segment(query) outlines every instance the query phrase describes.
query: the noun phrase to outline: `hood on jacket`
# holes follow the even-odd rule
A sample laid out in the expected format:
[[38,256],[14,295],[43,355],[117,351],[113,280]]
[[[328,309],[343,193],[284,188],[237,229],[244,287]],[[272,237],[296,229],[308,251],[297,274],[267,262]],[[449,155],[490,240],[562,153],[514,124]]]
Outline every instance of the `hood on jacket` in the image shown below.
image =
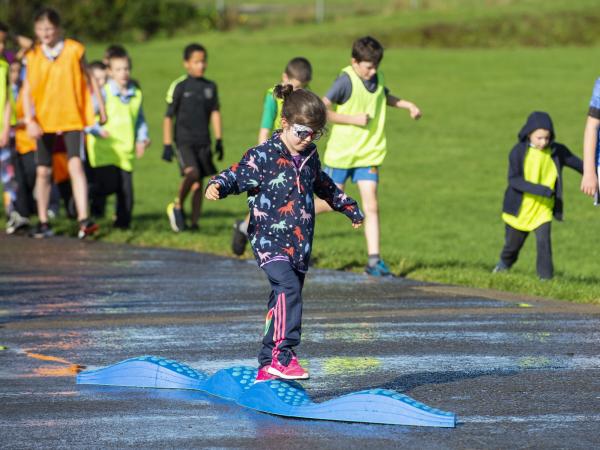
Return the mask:
[[518,138],[520,142],[524,142],[528,141],[530,134],[537,129],[545,129],[550,131],[550,144],[554,143],[555,137],[553,123],[551,118],[549,114],[545,112],[535,111],[529,115],[526,123],[521,129],[518,134]]

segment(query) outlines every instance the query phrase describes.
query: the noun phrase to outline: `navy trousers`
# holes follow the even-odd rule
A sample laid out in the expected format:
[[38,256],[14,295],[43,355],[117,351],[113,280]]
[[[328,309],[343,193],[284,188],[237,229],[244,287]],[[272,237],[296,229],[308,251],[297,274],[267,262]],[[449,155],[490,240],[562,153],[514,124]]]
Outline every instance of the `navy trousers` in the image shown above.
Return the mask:
[[294,355],[293,347],[299,345],[301,337],[302,303],[302,292],[305,274],[294,269],[290,263],[285,261],[274,261],[262,266],[268,278],[272,288],[269,299],[262,348],[258,357],[259,366],[269,365],[273,359],[277,358],[280,363],[287,366]]

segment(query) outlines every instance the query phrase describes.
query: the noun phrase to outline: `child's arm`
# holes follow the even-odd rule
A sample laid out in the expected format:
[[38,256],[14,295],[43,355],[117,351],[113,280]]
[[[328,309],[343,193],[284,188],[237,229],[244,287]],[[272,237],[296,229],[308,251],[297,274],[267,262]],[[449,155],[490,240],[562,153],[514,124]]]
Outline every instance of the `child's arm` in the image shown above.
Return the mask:
[[205,193],[205,197],[210,200],[222,199],[231,194],[238,194],[252,189],[259,188],[262,183],[263,179],[262,161],[259,157],[257,148],[252,148],[245,153],[240,162],[234,165],[214,176],[209,181]]
[[597,170],[596,151],[598,138],[598,134],[600,129],[600,118],[589,116],[587,118],[584,134],[583,165],[583,176],[580,188],[586,195],[593,196],[598,192],[599,183],[597,175]]
[[32,139],[37,140],[42,136],[43,132],[40,126],[36,121],[34,117],[34,110],[29,83],[27,77],[23,80],[22,94],[24,114],[24,121],[27,131],[27,132]]
[[163,148],[162,159],[168,162],[172,161],[174,153],[173,146],[173,117],[176,117],[179,107],[179,103],[181,95],[181,85],[175,81],[170,86],[166,96],[167,108],[163,122]]
[[412,119],[417,120],[422,116],[421,110],[413,103],[408,100],[400,99],[390,94],[387,94],[387,105],[393,107],[408,110]]
[[260,144],[267,140],[276,120],[277,110],[277,103],[274,98],[272,94],[268,92],[265,96],[263,106],[263,113],[261,118],[261,122],[258,137],[258,144]]
[[532,183],[525,180],[523,170],[523,159],[519,157],[518,144],[511,152],[509,158],[509,162],[508,181],[510,186],[516,190],[550,198],[555,192],[550,188],[541,184]]
[[[364,216],[355,200],[348,196],[341,190],[337,186],[329,176],[321,169],[321,165],[319,160],[317,160],[317,172],[313,186],[314,193],[328,204],[334,210],[342,213],[348,217],[354,225],[361,225],[364,219]],[[318,157],[316,154],[312,157]]]
[[103,96],[101,95],[101,91],[95,77],[92,76],[91,72],[88,67],[84,55],[80,62],[81,68],[87,83],[90,87],[93,95],[96,97],[98,104],[97,103],[98,108],[99,122],[101,125],[106,124],[107,118],[104,100]]
[[581,174],[583,173],[583,162],[580,158],[575,155],[565,146],[561,146],[561,158],[564,165],[573,169]]
[[148,127],[142,107],[140,105],[140,109],[136,121],[135,129],[136,141],[136,156],[138,159],[142,157],[150,144],[150,141]]
[[216,151],[218,161],[222,161],[224,152],[223,148],[222,139],[222,125],[221,114],[218,109],[212,111],[210,116],[211,126],[212,126],[216,141],[215,146],[215,153]]
[[332,123],[352,125],[359,126],[366,126],[370,118],[367,113],[363,113],[352,115],[338,113],[333,110],[333,104],[327,97],[323,97],[322,99],[327,108],[327,120]]
[[6,100],[3,110],[2,119],[2,131],[0,134],[0,148],[6,147],[8,145],[10,138],[10,130],[11,108],[11,104],[8,94]]

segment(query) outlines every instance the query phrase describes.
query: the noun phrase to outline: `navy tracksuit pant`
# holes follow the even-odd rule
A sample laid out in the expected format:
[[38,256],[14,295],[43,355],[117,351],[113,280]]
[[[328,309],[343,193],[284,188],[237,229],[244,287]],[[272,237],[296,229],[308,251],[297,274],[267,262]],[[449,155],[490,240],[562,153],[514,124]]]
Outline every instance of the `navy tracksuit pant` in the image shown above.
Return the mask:
[[[535,230],[537,249],[537,257],[536,268],[539,277],[543,279],[549,279],[553,277],[552,247],[551,246],[551,221],[541,225]],[[521,248],[522,248],[529,233],[515,229],[506,224],[505,243],[500,256],[500,260],[509,268],[517,261]]]
[[261,267],[266,273],[272,288],[269,299],[264,335],[261,350],[258,357],[259,367],[271,364],[272,359],[277,358],[282,365],[287,366],[294,355],[292,349],[300,343],[301,335],[302,303],[302,292],[305,274],[294,269],[288,261],[273,261]]

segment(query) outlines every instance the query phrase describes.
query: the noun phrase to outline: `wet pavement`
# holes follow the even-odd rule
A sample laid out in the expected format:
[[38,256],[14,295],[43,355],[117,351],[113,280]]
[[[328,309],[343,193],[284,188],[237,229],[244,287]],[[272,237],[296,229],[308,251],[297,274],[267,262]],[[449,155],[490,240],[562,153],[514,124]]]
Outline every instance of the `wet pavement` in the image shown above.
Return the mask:
[[444,429],[341,423],[287,419],[254,412],[198,392],[75,386],[75,373],[83,368],[94,369],[135,356],[153,354],[181,361],[208,373],[237,364],[254,365],[264,321],[268,282],[253,262],[173,250],[139,248],[61,238],[43,240],[0,236],[0,448],[62,447],[95,448],[119,447],[162,448],[262,448],[598,448],[600,444],[600,307],[542,300],[495,292],[415,282],[401,279],[374,280],[358,274],[312,269],[306,282],[303,339],[298,353],[313,377],[303,384],[313,400],[318,402],[359,390],[380,387],[397,390],[431,406],[458,414],[458,428]]

